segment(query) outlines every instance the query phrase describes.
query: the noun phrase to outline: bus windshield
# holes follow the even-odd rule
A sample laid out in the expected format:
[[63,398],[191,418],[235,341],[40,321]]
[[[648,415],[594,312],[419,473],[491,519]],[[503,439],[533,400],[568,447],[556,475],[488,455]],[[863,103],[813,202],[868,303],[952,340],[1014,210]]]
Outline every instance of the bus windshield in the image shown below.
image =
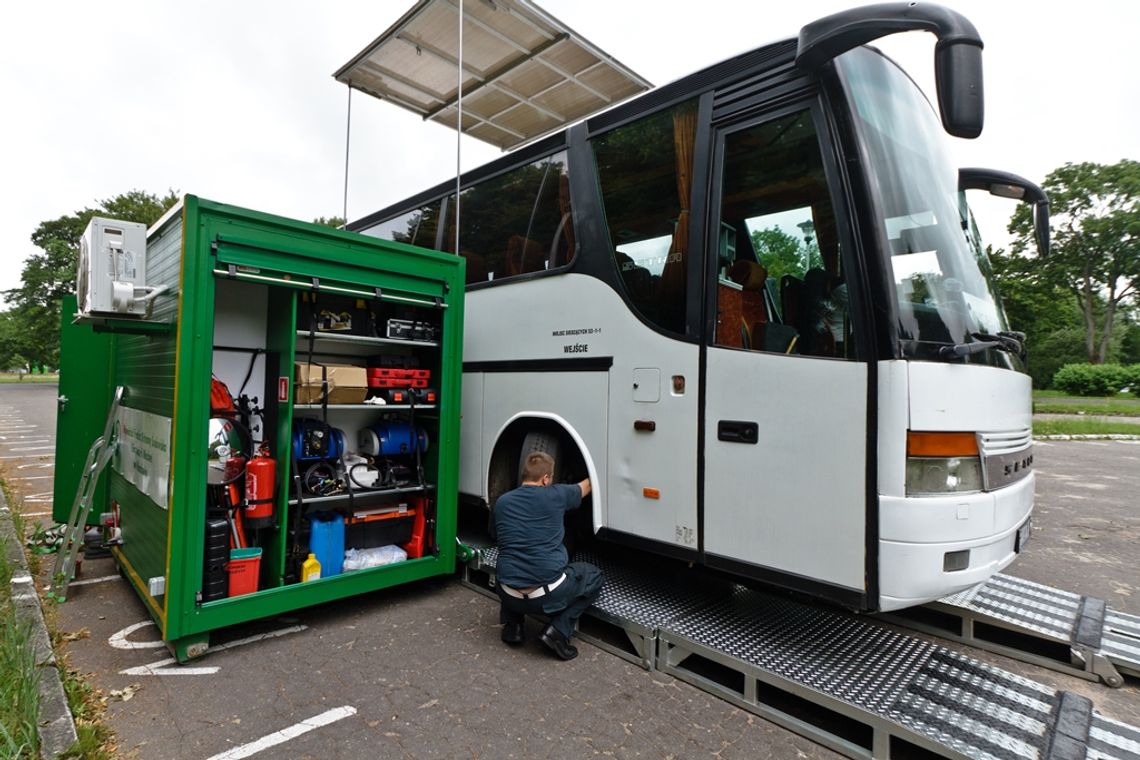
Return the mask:
[[[901,356],[909,358],[938,360],[946,355],[943,346],[976,342],[1008,329],[989,264],[958,186],[958,171],[946,152],[945,137],[935,111],[912,80],[894,64],[876,51],[859,47],[836,60],[851,95],[856,125],[867,156],[867,170],[882,213],[883,237],[889,243],[887,272],[892,276]],[[965,361],[1014,368],[1019,362],[1004,350],[992,349],[968,355]]]

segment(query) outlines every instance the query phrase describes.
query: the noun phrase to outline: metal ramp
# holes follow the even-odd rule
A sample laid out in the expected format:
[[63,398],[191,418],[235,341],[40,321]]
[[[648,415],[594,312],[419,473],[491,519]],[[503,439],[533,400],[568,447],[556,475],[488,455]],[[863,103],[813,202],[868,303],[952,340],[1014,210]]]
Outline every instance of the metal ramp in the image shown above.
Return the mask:
[[[657,668],[852,758],[950,757],[957,758],[1140,759],[1140,729],[1099,715],[1088,698],[1051,688],[982,663],[931,642],[918,639],[840,610],[819,608],[692,572],[678,572],[663,561],[642,567],[581,551],[573,558],[596,563],[607,576],[602,596],[581,621],[580,637],[646,668]],[[484,548],[462,576],[465,583],[491,595],[497,551]]]
[[1140,617],[1112,610],[1100,599],[1083,596],[1000,573],[983,584],[925,606],[881,616],[892,622],[1051,669],[1118,687],[1124,683],[1124,674],[1140,678]]

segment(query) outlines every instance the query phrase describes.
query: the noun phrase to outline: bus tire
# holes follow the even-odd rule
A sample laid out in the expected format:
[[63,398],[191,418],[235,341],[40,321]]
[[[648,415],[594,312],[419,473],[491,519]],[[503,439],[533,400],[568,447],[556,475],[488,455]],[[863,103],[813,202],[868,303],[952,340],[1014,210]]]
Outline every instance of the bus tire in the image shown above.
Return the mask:
[[523,469],[527,459],[532,453],[548,453],[554,460],[555,464],[553,476],[553,482],[563,482],[561,477],[566,469],[560,458],[561,442],[557,436],[545,431],[530,431],[524,437],[520,453],[516,482],[521,483]]

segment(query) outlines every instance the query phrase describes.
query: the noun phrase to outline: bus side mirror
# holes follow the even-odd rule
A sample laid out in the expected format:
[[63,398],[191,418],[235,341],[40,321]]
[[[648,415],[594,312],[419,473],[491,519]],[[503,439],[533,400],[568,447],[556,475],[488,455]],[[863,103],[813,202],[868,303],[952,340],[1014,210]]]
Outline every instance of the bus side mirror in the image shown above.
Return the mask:
[[974,26],[961,14],[941,6],[918,2],[891,2],[843,11],[807,24],[800,30],[795,65],[808,70],[816,68],[847,51],[893,33],[916,30],[931,32],[938,38],[935,55],[936,89],[943,126],[952,136],[974,138],[981,133],[984,121],[984,99],[981,54],[983,43]]
[[1032,204],[1034,229],[1039,255],[1044,258],[1049,255],[1050,245],[1050,233],[1049,202],[1046,194],[1040,186],[1020,176],[1004,171],[974,167],[959,169],[959,190],[977,189],[984,190],[995,196],[1007,198]]
[[969,41],[939,43],[935,54],[935,70],[937,97],[943,126],[948,133],[956,137],[972,139],[980,135],[984,122],[984,101],[982,63],[982,47]]

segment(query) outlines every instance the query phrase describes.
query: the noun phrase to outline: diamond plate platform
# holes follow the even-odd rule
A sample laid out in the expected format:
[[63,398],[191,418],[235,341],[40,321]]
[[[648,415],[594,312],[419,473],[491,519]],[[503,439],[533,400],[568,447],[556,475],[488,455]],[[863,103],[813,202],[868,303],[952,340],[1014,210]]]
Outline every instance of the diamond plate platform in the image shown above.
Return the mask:
[[[958,758],[1070,760],[1140,760],[1140,728],[1098,715],[1088,698],[1048,687],[844,611],[816,607],[660,562],[637,564],[582,551],[573,559],[597,564],[607,576],[601,597],[580,621],[580,637],[646,668],[657,668],[850,757],[880,759],[931,756]],[[1031,590],[1041,604],[1018,617],[1055,643],[1085,636],[1081,614],[1089,605]],[[464,575],[464,582],[492,596],[497,550],[482,549]],[[1106,641],[1118,633],[1122,652],[1135,647],[1136,620],[1110,611],[1104,616]],[[978,593],[957,600],[960,605],[994,608],[1002,596]],[[598,625],[619,631],[629,639],[625,647],[594,631]],[[1076,610],[1067,629],[1061,610]],[[1006,589],[1023,582],[1013,579],[1004,583]]]
[[1140,758],[1140,729],[1100,717],[1086,698],[1057,690],[979,662],[930,642],[919,640],[840,611],[812,607],[756,590],[739,589],[728,598],[670,622],[658,631],[658,668],[851,757],[908,757],[925,752],[944,757],[990,758]]
[[983,584],[922,607],[881,616],[890,621],[1048,668],[1118,687],[1124,683],[1123,674],[1140,676],[1140,617],[1114,611],[1098,600],[1000,573]]

